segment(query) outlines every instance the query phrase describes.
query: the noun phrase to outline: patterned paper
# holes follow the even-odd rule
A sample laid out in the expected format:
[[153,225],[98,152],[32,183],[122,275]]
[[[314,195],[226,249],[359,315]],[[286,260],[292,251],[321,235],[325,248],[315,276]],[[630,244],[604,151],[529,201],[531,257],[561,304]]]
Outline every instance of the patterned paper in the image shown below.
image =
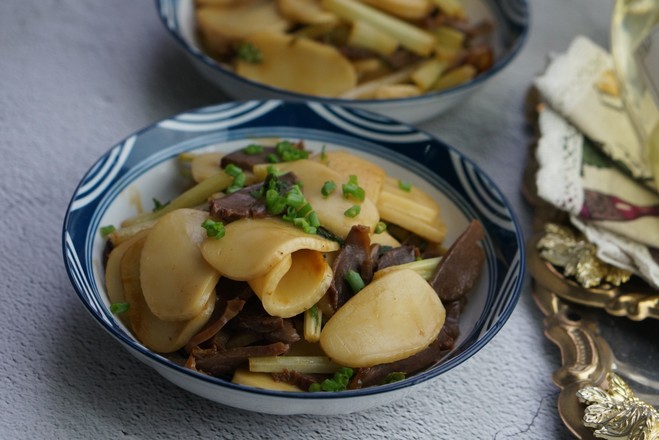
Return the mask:
[[[536,177],[539,196],[560,209],[569,213],[573,224],[598,246],[598,256],[604,261],[639,275],[655,287],[659,286],[659,195],[653,190],[652,177],[645,165],[638,143],[629,141],[636,138],[622,106],[616,107],[615,98],[602,91],[599,85],[610,71],[610,58],[605,51],[583,37],[579,37],[565,54],[556,56],[543,76],[537,79],[536,83],[545,104],[539,115],[541,135],[536,154],[540,167]],[[612,99],[602,99],[603,94]]]

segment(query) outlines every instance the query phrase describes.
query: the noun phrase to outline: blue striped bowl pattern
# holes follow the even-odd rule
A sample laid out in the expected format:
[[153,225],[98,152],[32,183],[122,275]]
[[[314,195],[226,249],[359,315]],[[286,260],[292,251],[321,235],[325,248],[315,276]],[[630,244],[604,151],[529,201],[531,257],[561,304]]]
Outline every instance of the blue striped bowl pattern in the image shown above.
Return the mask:
[[[113,147],[96,162],[82,179],[71,199],[64,222],[62,239],[64,262],[75,291],[90,314],[131,353],[179,386],[221,403],[251,410],[281,414],[300,413],[322,414],[348,412],[386,403],[407,393],[410,387],[426,382],[457,366],[480,350],[503,326],[517,304],[524,275],[524,250],[521,229],[515,216],[501,191],[475,164],[458,151],[426,133],[405,124],[363,110],[314,102],[307,103],[268,100],[264,101],[240,101],[198,109],[163,120],[132,135]],[[234,384],[185,369],[143,347],[110,312],[104,286],[101,260],[104,243],[99,228],[128,217],[136,193],[147,207],[154,196],[165,202],[179,191],[172,182],[176,182],[176,157],[183,152],[215,150],[229,151],[246,145],[256,138],[274,138],[303,140],[308,148],[319,151],[322,147],[347,149],[380,164],[392,174],[420,186],[439,201],[449,231],[447,245],[461,233],[471,219],[479,219],[486,228],[486,271],[471,294],[460,324],[462,334],[454,350],[439,365],[403,381],[383,386],[339,393],[289,393],[256,389]],[[254,396],[264,399],[260,406]]]

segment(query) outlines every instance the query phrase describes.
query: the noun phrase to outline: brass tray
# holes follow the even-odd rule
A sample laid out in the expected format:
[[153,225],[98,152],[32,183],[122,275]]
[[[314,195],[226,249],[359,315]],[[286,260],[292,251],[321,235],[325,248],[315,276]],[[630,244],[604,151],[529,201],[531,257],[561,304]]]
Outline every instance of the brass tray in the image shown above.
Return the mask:
[[[655,408],[659,403],[659,292],[634,277],[619,286],[606,282],[596,287],[586,288],[541,257],[538,244],[545,236],[548,224],[569,228],[569,219],[565,214],[537,197],[535,186],[536,163],[533,144],[529,151],[522,192],[534,209],[532,233],[527,242],[527,266],[531,275],[534,300],[545,316],[544,329],[546,337],[560,348],[562,366],[553,373],[552,380],[561,389],[557,403],[559,414],[567,428],[577,439],[659,439],[659,414]],[[537,130],[533,91],[530,96],[528,119]]]

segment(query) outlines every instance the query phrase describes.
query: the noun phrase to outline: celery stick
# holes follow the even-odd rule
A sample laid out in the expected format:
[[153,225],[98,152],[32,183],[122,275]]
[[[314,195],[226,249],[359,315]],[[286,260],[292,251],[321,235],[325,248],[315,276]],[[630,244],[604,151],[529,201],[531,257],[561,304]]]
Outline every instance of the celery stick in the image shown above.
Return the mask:
[[423,278],[429,282],[436,269],[439,262],[441,261],[442,257],[434,257],[436,258],[431,258],[419,260],[413,262],[387,267],[376,272],[375,277],[379,277],[389,272],[404,269],[411,269],[418,273]]
[[211,195],[228,187],[232,183],[234,178],[226,173],[222,172],[211,176],[181,194],[161,209],[157,211],[142,214],[127,220],[122,225],[122,227],[130,226],[142,222],[155,220],[172,211],[183,208],[191,208],[205,202]]
[[417,27],[391,15],[384,13],[379,10],[355,0],[323,0],[322,5],[328,10],[351,22],[362,20],[377,28],[386,34],[390,35],[398,40],[402,46],[419,55],[424,56],[428,56],[433,50],[436,43],[435,37],[431,34]]
[[249,370],[253,372],[263,372],[274,373],[281,372],[285,370],[293,370],[300,373],[315,374],[331,374],[338,370],[340,366],[333,362],[328,357],[322,356],[264,356],[260,357],[253,357],[249,359]]
[[309,309],[305,311],[304,316],[304,339],[309,342],[319,342],[322,325],[322,311],[315,305]]

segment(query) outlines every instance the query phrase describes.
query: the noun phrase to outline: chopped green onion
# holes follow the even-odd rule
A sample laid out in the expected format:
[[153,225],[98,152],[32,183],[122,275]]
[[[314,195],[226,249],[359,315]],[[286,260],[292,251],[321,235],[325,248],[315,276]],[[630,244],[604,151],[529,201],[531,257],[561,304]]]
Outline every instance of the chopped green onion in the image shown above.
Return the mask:
[[387,230],[387,226],[385,222],[379,221],[376,225],[374,229],[374,233],[376,234],[380,234]]
[[315,211],[311,211],[306,218],[311,226],[316,227],[316,228],[320,226],[320,222],[317,214]]
[[230,186],[225,190],[226,194],[231,194],[241,189],[245,186],[246,180],[246,176],[243,170],[237,166],[233,164],[229,164],[223,169],[227,174],[233,177],[233,180]]
[[294,222],[295,219],[298,218],[296,209],[290,206],[286,206],[285,211],[287,211],[283,214],[282,219],[285,221],[290,222]]
[[273,215],[278,215],[285,211],[286,205],[286,198],[280,195],[276,189],[268,189],[265,196],[266,202],[266,208],[268,212]]
[[275,163],[280,162],[280,161],[279,157],[276,154],[272,153],[271,153],[266,156],[266,160],[271,163]]
[[392,372],[387,375],[384,380],[384,384],[387,384],[396,382],[404,380],[406,378],[406,374],[402,372]]
[[269,172],[267,179],[260,192],[252,194],[256,198],[261,198],[265,193],[265,203],[267,212],[272,215],[282,215],[283,220],[289,222],[302,229],[307,233],[316,234],[320,223],[317,215],[306,199],[301,189],[301,181],[286,190],[287,185],[286,182],[279,180],[275,174]]
[[398,183],[398,187],[402,190],[408,192],[410,192],[412,188],[412,184],[409,182],[401,180],[399,180]]
[[278,176],[282,174],[274,165],[268,165],[267,170],[267,174],[269,175]]
[[276,151],[278,156],[285,162],[308,158],[309,154],[307,151],[301,149],[297,149],[295,145],[288,141],[280,141],[276,146]]
[[120,302],[116,303],[112,303],[110,307],[110,310],[112,314],[116,315],[124,313],[129,310],[129,304],[126,302]]
[[353,205],[344,212],[345,217],[353,218],[357,216],[360,212],[361,210],[360,205]]
[[330,180],[326,181],[321,189],[321,193],[325,198],[329,196],[332,192],[334,192],[336,188],[336,183]]
[[318,392],[320,391],[333,392],[346,390],[350,379],[353,376],[354,372],[351,368],[345,367],[341,367],[334,375],[332,379],[326,379],[319,383],[315,383],[310,386],[309,389],[310,392]]
[[263,147],[260,145],[255,144],[251,144],[249,145],[243,149],[243,152],[248,155],[252,155],[259,154],[263,152]]
[[243,170],[234,164],[228,164],[224,169],[224,171],[228,174],[233,177],[235,177],[240,174],[243,173]]
[[300,208],[297,212],[297,217],[305,217],[314,211],[309,203],[306,203],[305,205]]
[[263,56],[262,52],[255,46],[249,42],[244,42],[238,46],[237,51],[237,57],[242,60],[248,62],[257,64],[262,62]]
[[206,231],[208,237],[213,237],[217,239],[224,237],[225,233],[225,228],[223,222],[215,221],[211,219],[206,219],[201,225]]
[[152,199],[154,206],[152,212],[156,212],[159,211],[165,207],[169,202],[164,204],[160,202],[157,198],[152,198]]
[[225,191],[227,194],[231,194],[242,189],[245,185],[246,180],[246,176],[242,171],[241,173],[235,176],[233,181],[232,183]]
[[357,293],[365,287],[365,284],[359,273],[353,270],[349,270],[345,277],[346,282],[348,283],[353,291],[353,293]]
[[365,200],[365,192],[363,188],[358,185],[358,179],[356,175],[350,175],[348,183],[342,185],[342,189],[344,198],[348,198],[351,197],[356,200],[361,201]]
[[321,153],[320,155],[321,161],[325,162],[327,161],[326,146],[327,145],[323,145],[321,148]]
[[305,233],[314,234],[316,233],[316,227],[311,226],[307,220],[303,218],[296,218],[294,219],[293,220],[293,224],[303,230]]
[[110,234],[116,230],[115,226],[113,225],[108,225],[100,228],[100,232],[103,238],[105,238]]
[[300,189],[298,185],[293,185],[290,189],[286,195],[286,201],[288,205],[296,209],[299,209],[304,206],[306,202],[305,198]]

